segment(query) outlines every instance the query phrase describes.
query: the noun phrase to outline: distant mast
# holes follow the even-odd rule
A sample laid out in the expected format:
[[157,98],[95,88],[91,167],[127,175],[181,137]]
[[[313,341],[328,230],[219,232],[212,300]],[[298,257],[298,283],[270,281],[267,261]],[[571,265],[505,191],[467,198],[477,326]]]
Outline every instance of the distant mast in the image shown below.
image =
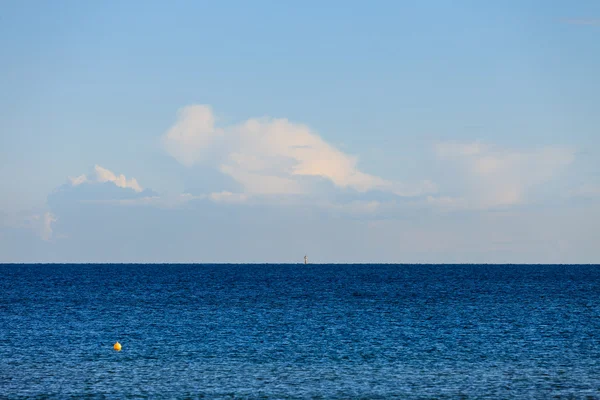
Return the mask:
[[306,254],[304,257],[304,263],[306,266],[307,262],[308,259]]

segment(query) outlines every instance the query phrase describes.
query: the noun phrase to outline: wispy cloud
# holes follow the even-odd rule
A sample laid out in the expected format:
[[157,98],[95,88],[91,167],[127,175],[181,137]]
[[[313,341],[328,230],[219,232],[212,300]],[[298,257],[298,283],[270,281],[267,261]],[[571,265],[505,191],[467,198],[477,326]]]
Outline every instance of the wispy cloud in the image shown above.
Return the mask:
[[96,201],[121,205],[148,205],[163,208],[172,208],[181,206],[195,200],[209,200],[215,203],[223,203],[238,204],[247,202],[250,197],[244,194],[234,193],[225,191],[207,194],[193,195],[189,193],[185,193],[173,196],[158,195],[129,199],[119,199],[104,201]]
[[216,202],[231,203],[242,203],[248,201],[248,196],[243,194],[234,193],[223,191],[224,192],[212,193],[208,196],[212,201]]
[[44,241],[51,241],[54,236],[53,224],[58,221],[58,217],[53,212],[41,210],[32,210],[15,213],[4,213],[0,212],[0,229],[2,227],[29,231],[33,233]]
[[49,240],[52,236],[53,232],[52,225],[53,223],[58,221],[58,218],[53,214],[49,212],[45,212],[42,219],[41,236],[45,241]]
[[571,25],[581,25],[596,26],[600,26],[600,18],[567,18],[569,19],[564,19],[563,22],[564,22]]
[[51,241],[53,234],[53,229],[52,224],[58,221],[58,219],[52,212],[46,212],[42,214],[36,214],[28,216],[25,220],[27,226],[35,232],[45,241]]
[[[515,205],[524,202],[528,191],[535,186],[550,181],[565,167],[574,161],[575,149],[560,146],[546,147],[530,150],[517,150],[505,149],[477,142],[468,143],[448,142],[443,142],[435,144],[435,151],[439,159],[455,164],[464,181],[463,195],[458,198],[444,197],[428,197],[428,203],[451,208],[484,208]],[[460,176],[455,180],[460,182]]]
[[203,161],[232,178],[242,186],[244,195],[309,195],[313,190],[315,177],[332,183],[335,187],[363,192],[374,190],[385,191],[401,196],[413,196],[434,191],[436,186],[427,180],[418,185],[409,186],[360,171],[357,157],[346,154],[324,140],[315,132],[305,125],[292,122],[286,119],[262,118],[253,118],[236,125],[216,127],[216,119],[208,105],[191,105],[179,111],[177,122],[163,135],[163,143],[167,152],[185,166],[190,166]]

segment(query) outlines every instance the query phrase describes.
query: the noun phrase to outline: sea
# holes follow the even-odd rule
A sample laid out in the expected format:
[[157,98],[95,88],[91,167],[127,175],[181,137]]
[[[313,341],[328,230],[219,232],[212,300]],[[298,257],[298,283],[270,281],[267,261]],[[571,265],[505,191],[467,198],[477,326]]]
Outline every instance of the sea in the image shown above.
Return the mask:
[[[102,264],[103,265],[0,265],[0,399],[36,398],[53,399],[83,398],[282,399],[600,399],[600,266],[588,265],[247,265]],[[112,347],[117,341],[123,346],[119,352]]]

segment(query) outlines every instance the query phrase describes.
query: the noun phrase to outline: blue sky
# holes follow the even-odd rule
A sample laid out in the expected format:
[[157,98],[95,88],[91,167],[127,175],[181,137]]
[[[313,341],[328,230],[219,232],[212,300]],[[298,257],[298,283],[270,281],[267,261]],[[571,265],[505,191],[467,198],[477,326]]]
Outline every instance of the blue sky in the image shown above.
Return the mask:
[[411,2],[308,1],[297,3],[268,1],[76,2],[11,1],[0,4],[0,261],[296,262],[306,253],[315,262],[600,262],[600,164],[595,154],[600,142],[600,8],[598,1],[522,1],[488,2],[439,0]]

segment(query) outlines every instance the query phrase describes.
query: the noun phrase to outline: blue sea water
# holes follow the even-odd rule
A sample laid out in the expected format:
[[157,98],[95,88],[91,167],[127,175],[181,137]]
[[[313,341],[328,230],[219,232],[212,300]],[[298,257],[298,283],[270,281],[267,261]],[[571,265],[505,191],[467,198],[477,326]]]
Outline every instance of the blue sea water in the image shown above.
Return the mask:
[[[271,398],[278,399],[497,398],[600,398],[600,266],[467,265],[0,265],[0,398],[38,397],[43,398]],[[112,349],[116,340],[124,346],[119,353]]]

